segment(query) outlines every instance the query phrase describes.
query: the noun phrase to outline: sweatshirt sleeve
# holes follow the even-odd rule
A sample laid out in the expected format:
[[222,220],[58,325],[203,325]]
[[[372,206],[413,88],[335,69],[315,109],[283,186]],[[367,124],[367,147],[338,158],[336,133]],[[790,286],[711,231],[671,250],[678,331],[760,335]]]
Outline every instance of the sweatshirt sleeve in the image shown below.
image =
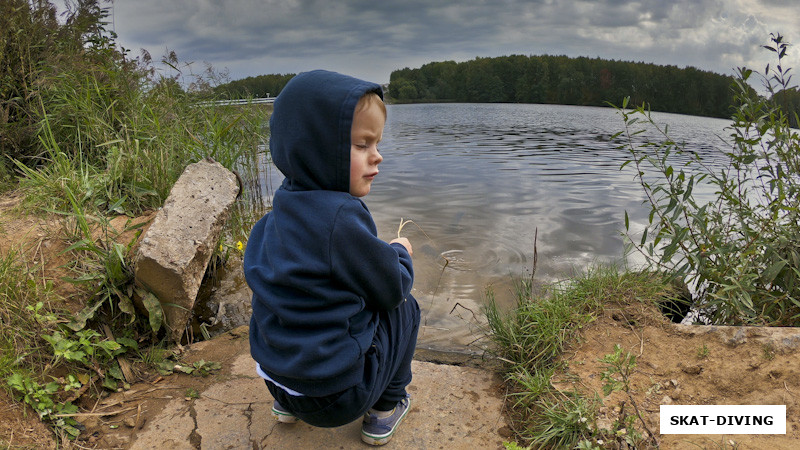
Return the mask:
[[330,244],[331,272],[336,281],[342,283],[342,287],[356,294],[364,300],[367,308],[373,310],[389,310],[397,307],[410,293],[413,282],[413,268],[411,256],[401,244],[388,244],[378,238],[374,223],[369,213],[360,201],[346,203],[338,212],[332,232]]

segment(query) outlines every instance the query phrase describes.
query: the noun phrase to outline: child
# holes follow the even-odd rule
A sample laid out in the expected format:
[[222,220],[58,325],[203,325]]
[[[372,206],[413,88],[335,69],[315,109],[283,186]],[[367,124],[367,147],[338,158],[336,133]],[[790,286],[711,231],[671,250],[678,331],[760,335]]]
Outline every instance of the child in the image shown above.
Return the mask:
[[282,422],[294,422],[297,418],[317,427],[337,427],[363,417],[362,440],[372,445],[386,444],[410,408],[410,399],[405,389],[411,380],[411,360],[414,352],[420,319],[419,306],[410,293],[413,281],[412,246],[405,237],[387,243],[377,238],[376,225],[361,198],[368,194],[382,158],[377,148],[387,115],[379,85],[328,71],[312,71],[295,76],[276,99],[270,122],[270,149],[273,162],[286,177],[273,199],[272,210],[253,227],[243,261],[246,279],[253,292],[250,332],[251,354],[275,401],[272,412]]

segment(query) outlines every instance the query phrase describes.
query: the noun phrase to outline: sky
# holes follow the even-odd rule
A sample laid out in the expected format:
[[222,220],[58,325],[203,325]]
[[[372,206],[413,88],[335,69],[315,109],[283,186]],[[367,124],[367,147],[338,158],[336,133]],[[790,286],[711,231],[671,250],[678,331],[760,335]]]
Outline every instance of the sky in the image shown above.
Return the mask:
[[[144,48],[158,61],[168,50],[176,52],[185,73],[202,73],[209,65],[232,80],[271,73],[295,73],[319,68],[332,70],[384,84],[393,70],[419,67],[427,62],[450,60],[460,61],[513,54],[582,56],[699,68],[733,76],[737,67],[746,66],[763,72],[765,64],[775,61],[771,53],[759,47],[769,43],[770,33],[782,33],[788,41],[800,44],[800,0],[605,0],[587,1],[557,0],[217,0],[114,0],[110,26],[117,34],[119,43],[137,57]],[[791,48],[785,66],[800,69],[800,45]]]

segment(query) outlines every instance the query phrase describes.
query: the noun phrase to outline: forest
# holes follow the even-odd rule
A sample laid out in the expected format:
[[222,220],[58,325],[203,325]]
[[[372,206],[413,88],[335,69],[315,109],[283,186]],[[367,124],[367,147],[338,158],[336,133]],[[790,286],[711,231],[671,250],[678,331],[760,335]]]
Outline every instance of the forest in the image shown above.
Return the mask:
[[445,61],[428,63],[417,69],[406,68],[391,73],[389,91],[393,99],[399,103],[428,102],[501,102],[540,103],[598,106],[605,106],[609,103],[620,105],[624,97],[630,97],[632,104],[648,103],[652,110],[713,117],[730,117],[733,102],[732,77],[688,67],[664,66],[654,64],[607,60],[595,58],[540,55],[536,56],[513,55],[491,58],[478,58],[464,62]]

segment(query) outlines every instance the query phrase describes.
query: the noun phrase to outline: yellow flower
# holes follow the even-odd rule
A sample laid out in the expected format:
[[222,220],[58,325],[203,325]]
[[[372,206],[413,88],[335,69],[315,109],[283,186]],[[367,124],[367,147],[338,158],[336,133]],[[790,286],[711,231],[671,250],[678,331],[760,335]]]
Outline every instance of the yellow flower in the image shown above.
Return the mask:
[[224,249],[223,245],[221,242],[219,246],[219,250],[221,253]]
[[241,241],[237,241],[236,246],[236,247],[238,251],[242,251],[243,249],[243,243]]

